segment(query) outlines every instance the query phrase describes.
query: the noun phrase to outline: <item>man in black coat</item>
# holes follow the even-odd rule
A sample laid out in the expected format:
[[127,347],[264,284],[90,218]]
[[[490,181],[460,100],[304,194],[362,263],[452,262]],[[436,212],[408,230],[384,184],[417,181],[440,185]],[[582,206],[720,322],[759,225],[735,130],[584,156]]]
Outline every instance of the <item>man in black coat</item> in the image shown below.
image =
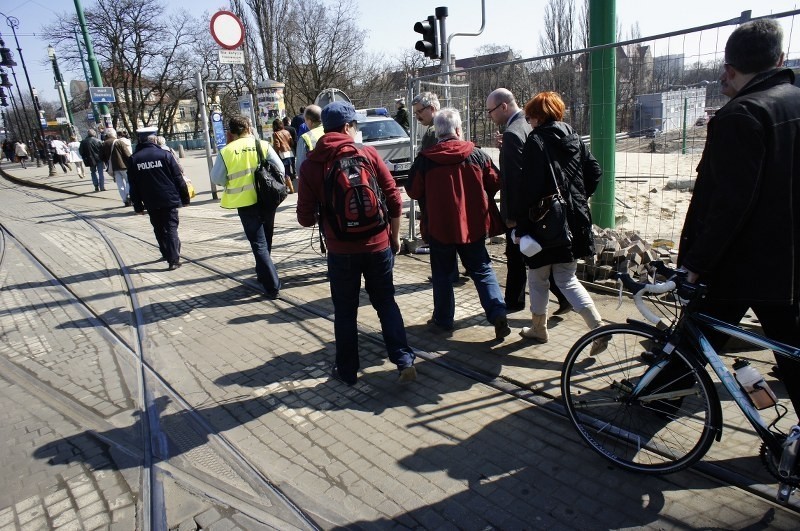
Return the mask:
[[95,129],[89,129],[85,138],[80,142],[79,149],[79,153],[85,165],[90,168],[91,177],[95,192],[101,191],[105,191],[104,182],[102,150],[103,146],[103,142],[98,139]]
[[[730,323],[737,323],[751,307],[768,337],[800,348],[800,157],[800,88],[793,86],[794,73],[783,67],[782,29],[774,19],[760,19],[739,26],[730,36],[725,47],[725,65],[720,80],[723,93],[732,99],[709,121],[707,141],[698,169],[698,175],[681,237],[679,264],[688,271],[688,281],[708,284],[708,296],[702,303],[702,311]],[[796,412],[800,416],[800,363],[776,356],[781,378],[787,388]],[[722,339],[709,335],[716,348],[723,343]]]
[[294,128],[298,137],[305,132],[300,130],[301,126],[305,124],[305,119],[304,115],[305,111],[305,107],[300,107],[298,114],[292,118],[290,125],[293,129]]
[[177,207],[190,205],[188,189],[179,166],[172,153],[161,148],[157,143],[157,132],[154,127],[138,130],[139,142],[127,165],[131,200],[136,213],[142,215],[146,207],[163,259],[168,263],[170,271],[180,267],[180,240],[178,234],[179,216]]
[[[512,241],[511,233],[515,225],[508,214],[515,209],[509,209],[509,202],[513,199],[508,191],[518,189],[519,181],[523,179],[522,164],[523,160],[522,153],[528,134],[532,131],[513,95],[508,89],[498,88],[487,96],[486,105],[487,113],[492,121],[496,124],[502,133],[496,133],[497,146],[500,150],[499,162],[502,185],[500,197],[500,213],[507,225],[505,254],[507,258],[507,273],[505,291],[505,300],[509,313],[525,309],[525,291],[527,283],[527,267],[519,246]],[[553,315],[560,315],[569,312],[572,307],[551,278],[550,290],[558,299],[559,307]]]

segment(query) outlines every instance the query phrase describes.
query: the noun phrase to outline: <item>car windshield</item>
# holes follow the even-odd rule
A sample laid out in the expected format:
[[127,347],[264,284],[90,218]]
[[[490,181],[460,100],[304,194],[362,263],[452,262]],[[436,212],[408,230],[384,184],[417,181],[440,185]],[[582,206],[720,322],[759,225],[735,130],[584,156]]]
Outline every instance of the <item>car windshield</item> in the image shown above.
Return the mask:
[[364,122],[357,124],[362,135],[364,142],[376,141],[408,137],[405,131],[395,120],[380,120]]

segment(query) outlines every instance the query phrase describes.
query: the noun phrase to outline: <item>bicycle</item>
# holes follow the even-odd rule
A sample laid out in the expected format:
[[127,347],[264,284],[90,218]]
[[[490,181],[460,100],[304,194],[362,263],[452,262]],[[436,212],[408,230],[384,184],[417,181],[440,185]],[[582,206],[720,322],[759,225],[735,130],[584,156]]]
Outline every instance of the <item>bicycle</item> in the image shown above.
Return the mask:
[[[749,344],[800,360],[800,349],[780,343],[698,312],[695,308],[706,292],[703,284],[689,284],[684,275],[659,263],[655,269],[668,280],[660,283],[638,283],[625,273],[616,275],[624,287],[634,294],[634,303],[641,314],[655,326],[631,318],[625,323],[602,326],[582,336],[571,348],[562,367],[561,388],[569,419],[592,449],[621,468],[635,472],[661,474],[676,472],[691,466],[703,457],[715,440],[719,441],[722,433],[722,411],[719,397],[705,366],[711,367],[762,441],[760,454],[765,467],[779,482],[777,499],[785,503],[800,483],[798,452],[800,448],[800,426],[795,425],[785,434],[775,426],[789,410],[776,402],[777,419],[767,425],[749,397],[730,372],[701,330],[700,325],[739,339]],[[606,349],[595,356],[590,355],[591,346],[599,340],[608,342]],[[648,303],[659,309],[661,316],[650,309]]]

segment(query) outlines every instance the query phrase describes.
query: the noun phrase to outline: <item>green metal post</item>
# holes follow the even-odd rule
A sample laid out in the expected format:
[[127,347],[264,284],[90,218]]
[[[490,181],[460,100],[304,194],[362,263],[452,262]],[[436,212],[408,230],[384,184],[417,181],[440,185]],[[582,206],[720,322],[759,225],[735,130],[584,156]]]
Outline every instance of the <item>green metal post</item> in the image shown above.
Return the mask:
[[[593,222],[603,228],[615,228],[615,147],[616,125],[616,51],[612,48],[590,53],[590,127],[591,149],[603,170],[603,178],[591,200]],[[589,5],[590,24],[589,29],[590,47],[614,42],[616,11],[615,0],[590,0]]]
[[688,105],[688,98],[684,98],[683,117],[682,143],[682,154],[686,154],[687,119]]
[[50,49],[52,49],[51,61],[57,86],[59,90],[59,94],[63,96],[63,103],[65,115],[68,120],[70,128],[70,132],[73,133],[72,129],[75,125],[70,103],[69,104],[64,80],[57,62],[57,58],[54,49],[51,45],[48,49],[48,53],[50,53]]
[[[74,28],[76,41],[79,54],[80,57],[85,79],[87,84],[87,92],[88,90],[88,86],[91,86],[90,76],[83,53],[83,43],[81,42],[77,27]],[[100,123],[100,117],[99,110],[96,103],[91,103],[95,124]]]
[[[93,51],[92,42],[87,27],[83,9],[80,0],[74,0],[76,11],[83,36],[94,87],[102,87],[103,83],[99,65]],[[99,103],[99,109],[102,116],[98,121],[103,127],[110,127],[111,123],[108,105],[104,103]]]

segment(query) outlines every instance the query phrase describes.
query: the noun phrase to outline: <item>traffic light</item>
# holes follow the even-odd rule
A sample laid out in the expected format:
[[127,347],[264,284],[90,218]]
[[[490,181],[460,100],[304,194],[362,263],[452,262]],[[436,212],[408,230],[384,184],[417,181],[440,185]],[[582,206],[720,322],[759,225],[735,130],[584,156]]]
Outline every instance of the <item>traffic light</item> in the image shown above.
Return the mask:
[[416,41],[415,49],[424,53],[426,57],[433,59],[439,59],[440,57],[436,27],[436,18],[433,16],[428,16],[426,21],[420,21],[415,24],[414,31],[422,35],[422,40]]
[[9,103],[7,97],[5,93],[5,89],[1,86],[0,87],[0,106],[5,107],[9,106]]

